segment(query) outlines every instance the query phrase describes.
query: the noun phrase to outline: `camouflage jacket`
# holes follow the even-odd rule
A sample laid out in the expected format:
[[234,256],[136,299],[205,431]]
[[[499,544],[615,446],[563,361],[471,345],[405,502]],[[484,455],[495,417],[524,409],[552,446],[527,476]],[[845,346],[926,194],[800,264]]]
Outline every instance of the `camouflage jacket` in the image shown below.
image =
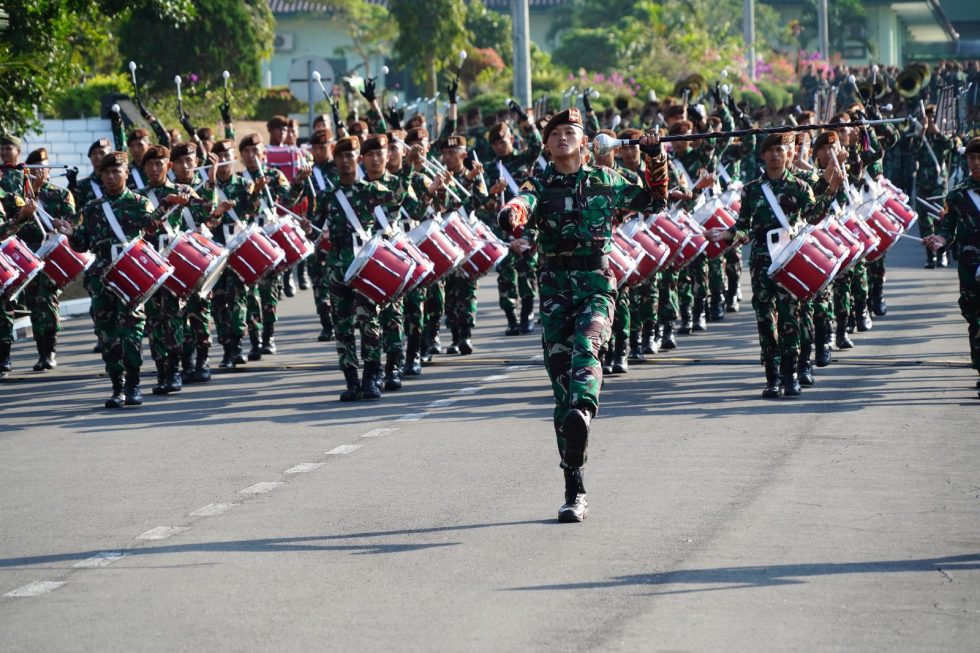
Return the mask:
[[14,221],[19,210],[25,203],[22,197],[19,195],[7,192],[0,188],[0,240],[4,239],[16,233],[22,228],[24,223],[16,224]]
[[[501,177],[499,165],[503,165],[513,178],[518,187],[522,184],[524,180],[533,175],[536,162],[543,150],[543,144],[540,132],[532,124],[529,128],[525,128],[526,147],[522,150],[515,150],[505,157],[496,157],[489,161],[485,166],[486,183],[488,187],[493,186]],[[509,199],[515,195],[508,187],[504,192],[505,199]]]
[[525,181],[521,189],[520,197],[527,206],[528,214],[527,233],[534,238],[542,254],[549,256],[558,255],[591,256],[607,254],[611,249],[614,212],[618,209],[647,210],[660,210],[666,206],[667,174],[667,158],[663,154],[655,160],[647,159],[646,186],[631,183],[611,168],[583,165],[576,173],[560,174],[551,163],[540,176]]
[[[268,191],[258,189],[253,186],[252,190],[253,214],[257,214],[263,203],[275,212],[275,207],[271,205],[270,196],[274,202],[289,208],[293,207],[301,197],[303,190],[304,184],[295,182],[291,185],[283,172],[275,168],[267,167],[262,169],[262,173],[268,180],[267,187]],[[241,173],[247,182],[258,180],[259,170],[246,170]]]
[[190,196],[192,203],[185,207],[164,207],[168,209],[173,208],[167,217],[167,222],[171,228],[177,231],[191,231],[191,222],[194,228],[209,222],[211,213],[215,207],[214,196],[214,191],[203,191],[203,197],[189,185],[166,180],[161,186],[149,187],[136,194],[147,197],[154,209],[158,209],[163,203],[164,198],[177,194],[185,194]]
[[925,146],[921,137],[914,137],[909,141],[917,166],[915,181],[919,196],[939,194],[945,191],[948,178],[948,169],[946,162],[954,149],[954,141],[943,134],[926,134],[936,158],[940,165],[940,170],[937,174],[936,163]]
[[236,231],[240,226],[251,222],[258,208],[258,202],[256,196],[253,192],[253,184],[235,172],[225,181],[218,179],[216,188],[214,192],[216,203],[226,199],[235,203],[234,209],[224,213],[218,218],[211,219],[208,225],[212,232],[214,241],[226,245],[231,234]]
[[[37,190],[37,199],[39,204],[52,218],[65,220],[70,222],[74,220],[76,211],[73,197],[67,190],[46,182]],[[39,228],[37,220],[31,219],[20,228],[18,234],[32,250],[37,250],[44,240],[46,234]]]
[[[452,191],[452,195],[447,192],[446,187],[437,193],[432,204],[438,211],[456,210],[461,208],[465,211],[480,211],[488,203],[489,197],[486,184],[482,176],[478,176],[472,181],[466,178],[466,172],[465,168],[453,174],[456,184],[450,183],[447,188]],[[459,188],[460,185],[472,195],[468,198]]]
[[11,194],[23,196],[25,192],[25,186],[26,176],[23,169],[8,167],[4,167],[0,173],[0,189]]
[[96,260],[86,273],[90,276],[100,274],[112,261],[112,247],[120,243],[105,214],[103,204],[108,203],[127,241],[146,235],[153,235],[157,232],[160,219],[165,209],[161,207],[155,211],[149,199],[126,189],[119,195],[115,196],[106,195],[103,199],[89,201],[81,210],[81,217],[78,225],[70,237],[71,246],[78,251],[90,251],[96,255]]
[[764,175],[747,184],[742,190],[741,207],[736,224],[729,230],[737,240],[748,237],[752,237],[751,259],[754,264],[767,264],[771,261],[766,241],[766,235],[769,230],[781,228],[782,226],[762,190],[763,184],[768,182],[791,227],[799,227],[805,222],[815,221],[825,214],[833,198],[822,195],[818,200],[810,186],[804,181],[796,177],[787,169],[781,178],[773,180]]
[[976,206],[969,194],[972,190],[980,199],[980,182],[969,177],[965,182],[955,187],[946,198],[942,222],[938,233],[950,243],[955,237],[963,251],[974,251],[973,263],[977,263],[977,256],[980,252],[980,207]]
[[386,171],[382,177],[377,181],[391,191],[391,201],[385,209],[389,216],[389,221],[393,222],[404,218],[404,215],[398,216],[403,208],[409,219],[416,222],[424,220],[428,205],[423,202],[415,190],[410,180]]
[[75,190],[75,204],[80,209],[86,205],[92,200],[105,195],[105,190],[97,174],[92,172],[92,174],[78,181],[77,187]]
[[335,163],[331,160],[320,163],[313,163],[311,167],[311,176],[304,182],[299,200],[297,204],[301,203],[303,199],[307,199],[306,208],[306,217],[312,219],[317,213],[317,203],[321,194],[335,188],[338,183],[338,175]]
[[341,273],[345,272],[354,259],[353,237],[356,233],[335,193],[340,190],[346,196],[356,219],[366,235],[370,236],[377,228],[374,210],[377,205],[386,208],[394,204],[394,193],[382,183],[359,179],[350,185],[338,184],[337,191],[329,192],[322,194],[317,216],[313,223],[319,227],[328,229],[332,248],[326,257],[328,265]]

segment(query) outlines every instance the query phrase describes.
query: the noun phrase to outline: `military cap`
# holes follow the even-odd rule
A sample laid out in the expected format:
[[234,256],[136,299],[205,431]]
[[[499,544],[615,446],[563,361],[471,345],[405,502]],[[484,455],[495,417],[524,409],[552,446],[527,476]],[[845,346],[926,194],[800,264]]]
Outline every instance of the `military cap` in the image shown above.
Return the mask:
[[668,118],[682,118],[685,114],[685,106],[681,104],[674,104],[666,108],[665,117]]
[[409,130],[405,139],[406,144],[411,145],[420,143],[425,139],[429,139],[429,133],[425,127],[417,127]]
[[91,156],[93,152],[97,149],[105,149],[112,150],[112,145],[107,138],[101,138],[91,144],[87,152],[87,156]]
[[197,144],[191,141],[187,141],[178,144],[173,147],[170,152],[170,158],[175,160],[188,155],[196,155],[198,152]]
[[822,148],[828,145],[833,145],[839,142],[839,137],[837,132],[831,130],[820,133],[814,140],[812,144],[812,151],[816,154]]
[[274,115],[267,121],[266,125],[268,130],[277,129],[284,129],[288,124],[289,120],[285,116],[279,115]]
[[314,145],[320,145],[329,144],[332,140],[332,135],[329,129],[321,129],[314,132],[310,138],[309,144]]
[[212,153],[217,154],[222,154],[230,151],[234,151],[234,144],[233,140],[229,139],[223,139],[216,142],[212,149]]
[[128,164],[128,155],[123,152],[113,151],[106,154],[101,160],[98,167],[100,173],[105,171],[110,168],[117,167],[126,167]]
[[623,130],[619,133],[618,138],[626,140],[633,139],[637,139],[642,138],[644,134],[642,130],[636,129],[630,129]]
[[28,154],[25,162],[27,165],[46,164],[48,161],[48,153],[46,148],[42,147],[32,151]]
[[420,114],[415,114],[408,120],[406,124],[406,128],[410,130],[416,128],[425,126],[426,121],[424,116]]
[[384,134],[370,134],[364,139],[360,149],[362,154],[375,150],[387,150],[388,142],[388,137]]
[[980,137],[974,137],[965,145],[964,155],[975,154],[980,154]]
[[584,130],[584,125],[580,110],[575,107],[572,107],[560,112],[551,118],[545,126],[543,133],[543,140],[547,141],[551,133],[556,127],[564,125],[572,125]]
[[668,133],[671,135],[675,135],[685,133],[689,131],[693,131],[694,126],[692,122],[688,120],[681,120],[676,122],[669,128]]
[[774,134],[769,134],[763,141],[759,149],[760,155],[773,147],[780,145],[789,145],[793,142],[793,138],[792,134],[786,133],[778,133]]
[[251,146],[261,146],[263,142],[260,136],[256,133],[252,133],[242,138],[239,143],[239,151]]
[[213,130],[209,127],[201,127],[196,130],[196,134],[199,139],[203,142],[208,142],[213,140]]
[[349,131],[352,135],[363,136],[367,136],[369,133],[369,127],[366,122],[359,120],[349,122]]
[[338,140],[333,151],[335,156],[348,152],[358,153],[360,146],[360,139],[356,136],[347,136],[349,137],[344,137]]
[[454,149],[466,149],[466,140],[464,136],[458,135],[450,135],[445,139],[441,145],[441,150]]
[[404,144],[407,136],[407,132],[402,129],[393,129],[387,133],[389,141],[389,145],[396,143],[400,143]]
[[511,133],[509,126],[505,123],[497,123],[491,127],[488,133],[488,140],[492,143],[503,139]]
[[140,128],[136,128],[129,133],[127,137],[127,144],[139,141],[145,138],[149,138],[150,134],[146,129]]
[[12,145],[19,149],[21,148],[22,144],[21,139],[14,135],[6,132],[2,132],[4,133],[0,133],[0,145]]
[[160,145],[151,145],[144,154],[140,162],[140,165],[145,166],[150,161],[160,159],[158,160],[169,159],[170,157],[170,152],[167,147]]

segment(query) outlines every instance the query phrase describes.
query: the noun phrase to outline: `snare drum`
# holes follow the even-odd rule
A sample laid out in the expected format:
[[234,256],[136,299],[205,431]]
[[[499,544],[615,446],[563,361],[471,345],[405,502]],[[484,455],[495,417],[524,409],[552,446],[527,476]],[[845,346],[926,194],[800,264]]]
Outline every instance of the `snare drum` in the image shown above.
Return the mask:
[[285,254],[281,248],[264,233],[262,229],[252,223],[241,231],[237,233],[227,247],[229,251],[228,264],[245,285],[253,285],[275,269],[285,259]]
[[285,254],[284,258],[275,271],[277,273],[291,268],[311,255],[315,250],[313,243],[309,240],[297,222],[290,216],[279,217],[277,222],[273,224],[267,224],[264,229],[272,241],[276,243]]
[[6,297],[8,290],[19,281],[21,274],[20,269],[4,254],[0,251],[0,296]]
[[824,228],[830,236],[846,247],[848,252],[842,264],[838,274],[842,274],[848,271],[861,260],[864,253],[865,246],[863,242],[854,235],[850,230],[845,227],[835,218],[830,218],[824,222]]
[[685,210],[679,210],[667,217],[688,233],[689,237],[679,251],[674,265],[678,270],[691,263],[706,250],[709,243],[704,235],[704,229]]
[[[642,248],[644,255],[638,263],[635,274],[643,281],[650,279],[653,275],[669,263],[671,256],[671,251],[663,241],[649,230],[641,220],[630,221],[637,224],[628,225],[635,229],[630,237]],[[624,229],[624,233],[630,235],[630,229]]]
[[671,220],[665,212],[651,217],[647,224],[649,231],[656,236],[668,247],[670,254],[666,264],[676,268],[676,262],[678,257],[682,252],[691,238],[691,234],[682,226]]
[[613,232],[613,240],[634,262],[633,269],[625,283],[629,285],[642,281],[647,277],[639,271],[642,261],[645,257],[645,253],[643,249],[640,245],[630,238],[617,227]]
[[904,226],[887,211],[876,207],[867,217],[867,223],[880,239],[878,247],[865,258],[871,262],[881,259],[898,241],[901,235],[905,230]]
[[383,304],[400,296],[412,277],[416,264],[409,256],[401,252],[391,243],[376,236],[369,240],[362,246],[354,260],[345,273],[345,282],[364,297],[377,304]]
[[173,266],[174,272],[165,282],[164,287],[180,299],[187,299],[195,292],[204,297],[212,290],[227,262],[229,255],[228,251],[198,232],[179,232],[170,243],[165,252],[168,263]]
[[435,278],[433,263],[425,255],[404,233],[399,232],[390,242],[400,251],[409,257],[415,262],[416,266],[411,277],[402,292],[402,294],[406,294],[414,289],[427,283]]
[[427,219],[410,232],[408,236],[418,248],[432,263],[434,267],[433,272],[435,279],[440,279],[447,275],[464,261],[464,253],[460,246],[446,234],[434,220]]
[[769,277],[790,293],[802,301],[811,299],[829,285],[839,270],[842,260],[831,251],[825,248],[812,233],[804,231],[799,234],[777,252],[768,271]]
[[317,251],[324,253],[327,253],[332,250],[332,243],[330,237],[329,229],[325,223],[325,225],[314,243]]
[[37,256],[44,261],[43,272],[55,285],[60,290],[68,285],[91,266],[95,259],[93,254],[86,252],[77,252],[70,247],[67,237],[62,234],[53,233],[48,235],[37,251]]
[[855,212],[851,212],[844,214],[840,221],[842,225],[863,244],[863,256],[867,257],[876,251],[880,243],[880,239],[876,232],[866,223],[862,217]]
[[106,286],[131,308],[139,307],[160,288],[174,271],[173,267],[154,249],[141,238],[137,238],[129,243],[104,271],[102,276]]
[[611,243],[611,248],[608,254],[609,266],[612,270],[616,278],[618,289],[628,282],[636,267],[637,263],[628,252],[621,247],[614,239]]
[[[729,229],[735,225],[737,216],[718,199],[711,199],[695,212],[694,219],[701,225],[703,230],[718,228],[723,229]],[[733,242],[723,241],[709,242],[705,250],[706,258],[713,259],[721,256],[733,246]]]
[[441,226],[443,231],[461,248],[464,254],[463,264],[479,251],[482,244],[479,238],[470,226],[458,213],[455,213],[444,219]]
[[0,243],[0,250],[20,271],[16,280],[9,284],[4,293],[9,299],[13,299],[45,266],[44,262],[37,256],[16,236],[11,236]]
[[468,279],[475,280],[495,269],[509,254],[509,247],[491,231],[481,220],[473,226],[473,230],[483,244],[460,268]]
[[907,232],[917,220],[918,216],[909,206],[901,202],[896,197],[888,197],[883,204],[883,208],[893,215],[902,225]]

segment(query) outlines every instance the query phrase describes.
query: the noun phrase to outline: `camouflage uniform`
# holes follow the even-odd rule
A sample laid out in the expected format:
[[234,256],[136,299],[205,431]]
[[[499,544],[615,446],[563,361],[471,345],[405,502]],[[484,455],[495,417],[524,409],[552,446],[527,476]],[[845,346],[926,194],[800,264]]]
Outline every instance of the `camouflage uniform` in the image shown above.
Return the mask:
[[[5,354],[0,355],[0,379],[8,371],[10,347],[14,340],[13,324],[15,319],[15,310],[14,303],[6,296],[0,296],[0,348]],[[16,233],[24,225],[12,223],[17,213],[24,204],[24,200],[20,195],[7,192],[0,186],[0,241]]]
[[[240,344],[245,332],[246,310],[246,294],[249,290],[231,268],[226,267],[213,290],[212,299],[212,309],[219,343],[225,347],[228,354],[240,353]],[[210,226],[215,242],[226,246],[230,238],[240,225],[235,216],[243,223],[247,223],[254,212],[252,185],[238,174],[233,174],[227,181],[217,180],[217,199],[226,199],[235,203],[235,208],[221,216],[220,221],[212,222]]]
[[980,182],[969,177],[965,182],[953,189],[946,198],[944,215],[938,233],[949,243],[955,242],[959,249],[958,270],[960,293],[958,302],[962,315],[967,322],[972,367],[980,372],[980,284],[977,280],[976,276],[980,262],[980,209],[967,192],[972,191],[980,198]]
[[540,276],[542,339],[544,358],[555,398],[554,421],[558,447],[564,462],[566,445],[561,426],[571,408],[585,409],[595,416],[598,410],[602,371],[598,357],[598,348],[609,336],[617,292],[615,278],[604,259],[611,247],[613,213],[618,207],[644,211],[653,204],[654,210],[663,209],[666,192],[666,157],[662,156],[647,167],[647,189],[629,182],[610,168],[583,165],[577,173],[560,174],[551,163],[541,175],[525,182],[521,188],[520,198],[528,209],[527,230],[534,235],[544,259]]
[[[924,237],[934,234],[939,226],[939,221],[930,216],[933,214],[914,198],[921,198],[935,205],[940,204],[940,198],[947,193],[948,169],[945,162],[956,145],[950,138],[942,134],[925,134],[940,165],[939,171],[923,142],[922,138],[913,136],[909,142],[915,162],[916,170],[914,180],[914,191],[908,194],[912,197],[912,202],[919,215],[919,226],[920,236]],[[935,261],[935,254],[927,249],[927,261]]]
[[[707,259],[702,253],[678,273],[678,291],[681,317],[685,325],[693,321],[695,330],[699,330],[698,326],[706,311],[706,305],[709,283]],[[682,155],[674,155],[674,162],[684,167],[679,171],[691,189],[702,171],[711,172],[714,168],[711,158],[713,150],[706,147],[691,147]],[[688,211],[693,209],[694,199],[685,207]],[[681,333],[685,331],[683,325]]]
[[[311,282],[315,308],[320,321],[324,337],[329,335],[332,340],[333,324],[328,279],[328,271],[326,265],[326,254],[319,249],[307,259],[307,269]],[[304,197],[308,199],[307,205],[308,211],[307,217],[312,223],[316,220],[318,204],[323,201],[322,194],[336,187],[336,166],[331,160],[323,163],[314,163],[313,168],[319,171],[319,176],[323,181],[322,189],[316,175],[311,176],[304,189]]]
[[[428,290],[428,285],[414,288],[404,297],[403,304],[404,327],[406,344],[406,356],[409,365],[416,371],[421,370],[418,361],[422,349],[424,314],[424,308]],[[407,162],[398,175],[401,185],[409,184],[417,197],[421,197],[425,192],[430,181],[428,177],[414,171]],[[409,231],[415,226],[414,221],[410,219],[406,221],[403,215],[402,226],[404,231]]]
[[[453,344],[469,339],[476,321],[477,307],[476,293],[478,281],[469,279],[460,269],[447,276],[445,284],[445,308],[447,322],[453,334]],[[471,181],[466,178],[466,170],[463,169],[453,175],[457,181],[473,195],[469,198],[461,196],[462,204],[449,196],[440,194],[440,202],[445,210],[461,209],[465,215],[470,211],[480,211],[488,199],[487,188],[482,176],[478,176],[475,180]],[[427,305],[427,320],[431,319]]]

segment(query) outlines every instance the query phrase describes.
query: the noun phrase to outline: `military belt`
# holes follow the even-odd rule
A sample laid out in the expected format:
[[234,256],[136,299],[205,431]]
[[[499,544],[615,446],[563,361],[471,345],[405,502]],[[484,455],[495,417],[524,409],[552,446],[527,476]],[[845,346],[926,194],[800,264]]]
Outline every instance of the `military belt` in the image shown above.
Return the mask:
[[603,255],[593,256],[545,256],[545,267],[554,271],[590,271],[603,270],[609,267],[608,257]]

